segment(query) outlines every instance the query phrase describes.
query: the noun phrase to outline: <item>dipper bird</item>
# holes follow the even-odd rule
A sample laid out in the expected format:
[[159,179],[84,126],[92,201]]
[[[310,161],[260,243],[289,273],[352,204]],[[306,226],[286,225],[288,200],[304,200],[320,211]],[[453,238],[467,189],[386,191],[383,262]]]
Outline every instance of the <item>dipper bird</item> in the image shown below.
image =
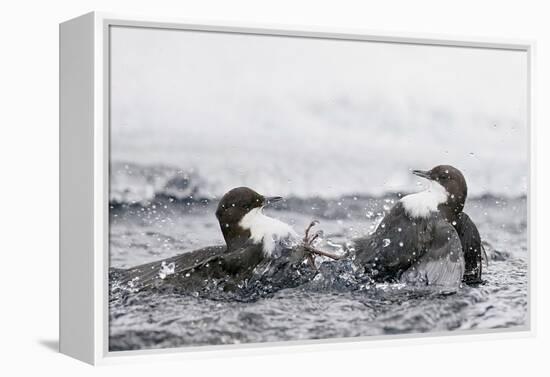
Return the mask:
[[397,281],[417,285],[430,285],[454,289],[458,288],[463,280],[469,284],[481,282],[483,248],[477,227],[463,210],[467,194],[467,186],[463,174],[457,169],[448,165],[439,165],[428,171],[414,170],[413,174],[429,180],[430,184],[427,190],[403,197],[382,220],[373,234],[353,241],[352,245],[356,253],[355,262],[364,267],[366,272],[376,281]]
[[200,290],[204,288],[209,281],[216,280],[237,284],[252,275],[255,268],[263,262],[278,260],[279,264],[278,272],[282,275],[289,266],[295,266],[304,260],[308,251],[301,246],[301,239],[291,226],[264,214],[262,208],[283,199],[280,197],[266,197],[247,187],[239,187],[231,190],[222,197],[215,212],[226,244],[225,246],[210,246],[163,260],[135,267],[128,270],[111,270],[111,279],[123,285],[127,284],[141,288],[157,284],[171,275],[186,289]]

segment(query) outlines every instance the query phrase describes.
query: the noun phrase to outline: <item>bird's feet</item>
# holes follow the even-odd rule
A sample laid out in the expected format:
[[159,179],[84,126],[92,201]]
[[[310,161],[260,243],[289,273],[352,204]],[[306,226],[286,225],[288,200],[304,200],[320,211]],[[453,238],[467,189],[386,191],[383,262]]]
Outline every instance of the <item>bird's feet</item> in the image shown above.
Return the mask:
[[315,263],[315,255],[327,257],[334,260],[340,260],[343,256],[317,249],[314,245],[315,241],[324,233],[321,230],[311,234],[311,231],[313,227],[319,224],[319,221],[313,220],[308,226],[305,231],[305,234],[303,240],[303,246],[307,253],[307,257],[308,262],[312,268],[316,268]]

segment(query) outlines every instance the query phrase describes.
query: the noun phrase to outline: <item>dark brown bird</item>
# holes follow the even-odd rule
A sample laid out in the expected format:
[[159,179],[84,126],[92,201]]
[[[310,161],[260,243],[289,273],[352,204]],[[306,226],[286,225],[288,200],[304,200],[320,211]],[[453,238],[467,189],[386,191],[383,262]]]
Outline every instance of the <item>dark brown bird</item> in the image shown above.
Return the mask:
[[356,263],[360,264],[376,281],[399,281],[411,284],[431,285],[457,289],[463,281],[470,284],[481,282],[483,248],[477,227],[463,210],[467,194],[467,185],[463,174],[457,169],[448,165],[439,165],[428,171],[414,170],[413,174],[428,179],[431,183],[427,190],[403,197],[384,218],[372,235],[354,240],[353,245],[356,252]]
[[[226,245],[206,247],[163,260],[139,266],[126,270],[111,269],[111,278],[123,286],[130,283],[134,287],[144,288],[159,282],[168,277],[180,279],[181,285],[198,291],[210,279],[231,279],[235,281],[243,280],[263,261],[279,258],[283,259],[290,264],[298,263],[305,258],[305,249],[296,246],[301,245],[300,237],[289,225],[263,214],[263,208],[282,199],[281,197],[266,197],[247,187],[239,187],[231,190],[222,197],[217,207],[216,214]],[[294,248],[296,252],[287,252]],[[286,250],[284,258],[280,258]]]

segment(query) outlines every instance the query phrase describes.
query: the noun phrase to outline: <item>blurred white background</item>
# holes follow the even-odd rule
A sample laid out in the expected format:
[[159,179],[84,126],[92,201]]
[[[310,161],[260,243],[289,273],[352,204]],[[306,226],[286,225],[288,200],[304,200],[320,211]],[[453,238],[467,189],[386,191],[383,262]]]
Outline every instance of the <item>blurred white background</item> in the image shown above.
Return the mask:
[[[205,182],[202,191],[203,196],[221,195],[232,187],[246,185],[260,191],[304,197],[337,197],[354,194],[380,194],[390,191],[414,191],[414,176],[409,173],[412,168],[428,169],[439,164],[452,164],[466,175],[470,197],[488,193],[510,196],[525,195],[527,183],[527,53],[520,51],[350,41],[117,27],[112,30],[111,87],[111,161],[143,165],[160,164],[198,173]],[[115,191],[133,191],[135,187],[116,187]]]
[[[282,0],[261,2],[252,0],[216,1],[158,0],[154,2],[142,0],[23,1],[3,3],[1,28],[2,54],[1,86],[3,123],[0,149],[3,177],[0,194],[4,201],[2,208],[2,270],[1,278],[3,300],[0,315],[2,364],[0,368],[2,375],[36,375],[55,373],[61,375],[159,376],[166,375],[257,376],[304,375],[311,376],[377,375],[381,374],[434,376],[495,375],[540,375],[546,368],[546,357],[550,346],[548,294],[545,287],[550,286],[549,275],[544,271],[550,262],[547,251],[549,245],[544,236],[547,221],[544,211],[550,208],[546,194],[549,190],[547,170],[550,115],[547,105],[550,95],[550,32],[548,4],[538,1],[475,1],[445,2],[433,0],[401,1],[302,1]],[[536,273],[536,311],[538,335],[533,338],[441,343],[433,338],[418,345],[351,347],[335,352],[331,346],[315,352],[300,352],[300,347],[281,354],[281,350],[269,350],[254,356],[227,357],[220,359],[108,367],[93,369],[52,351],[57,342],[58,298],[58,228],[57,224],[58,202],[58,99],[58,23],[92,10],[101,10],[205,20],[222,20],[355,28],[379,31],[417,32],[469,36],[504,37],[537,39],[535,94],[538,162],[536,178],[538,193],[534,210],[539,230],[534,243],[537,254],[533,268]]]

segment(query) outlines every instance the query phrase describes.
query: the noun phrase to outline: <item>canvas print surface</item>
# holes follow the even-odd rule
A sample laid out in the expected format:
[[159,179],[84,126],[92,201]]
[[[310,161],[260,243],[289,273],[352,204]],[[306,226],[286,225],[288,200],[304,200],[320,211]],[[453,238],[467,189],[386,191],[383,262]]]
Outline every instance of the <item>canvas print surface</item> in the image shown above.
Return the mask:
[[526,52],[510,50],[144,28],[112,27],[110,33],[109,351],[359,337],[379,335],[440,333],[519,328],[528,326],[528,133],[527,124],[528,62]]

